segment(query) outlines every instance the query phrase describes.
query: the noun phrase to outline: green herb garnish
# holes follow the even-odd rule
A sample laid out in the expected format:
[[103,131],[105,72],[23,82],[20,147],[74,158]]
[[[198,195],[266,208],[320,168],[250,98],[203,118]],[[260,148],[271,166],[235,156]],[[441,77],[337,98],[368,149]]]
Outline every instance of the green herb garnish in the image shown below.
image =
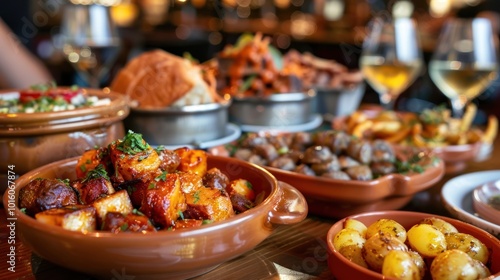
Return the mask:
[[109,180],[109,176],[108,176],[107,172],[102,164],[100,164],[94,169],[89,171],[86,176],[82,182],[85,182],[94,179],[105,178],[103,179]]
[[122,141],[120,141],[117,145],[117,149],[127,154],[132,155],[142,152],[149,148],[149,145],[143,140],[142,135],[129,130],[127,134]]

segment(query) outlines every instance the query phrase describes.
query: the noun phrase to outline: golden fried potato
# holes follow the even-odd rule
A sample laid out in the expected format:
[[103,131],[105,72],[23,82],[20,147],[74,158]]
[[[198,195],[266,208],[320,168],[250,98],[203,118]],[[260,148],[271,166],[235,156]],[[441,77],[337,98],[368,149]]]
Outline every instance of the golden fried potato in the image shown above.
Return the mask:
[[371,269],[377,272],[381,272],[382,270],[384,259],[389,252],[393,250],[408,251],[407,245],[394,236],[386,234],[385,232],[381,232],[374,235],[367,239],[363,247],[362,252],[363,257]]
[[489,253],[488,249],[485,244],[475,237],[471,235],[466,233],[455,232],[453,233],[449,233],[445,235],[447,245],[447,249],[457,249],[463,251],[468,254],[471,258],[475,259],[485,264],[488,262],[489,257]]
[[358,220],[349,217],[345,219],[344,224],[343,223],[344,228],[350,228],[356,230],[361,233],[362,236],[365,237],[367,229],[367,226],[362,222]]
[[499,126],[497,117],[492,115],[488,117],[488,123],[483,135],[482,140],[484,143],[488,144],[492,144],[496,137],[498,133],[498,126]]
[[416,224],[409,229],[407,233],[408,237],[408,241],[410,248],[414,250],[420,254],[424,257],[434,257],[441,253],[447,249],[447,245],[445,235],[435,227],[431,225],[427,224]]
[[360,248],[364,246],[366,239],[362,236],[360,232],[354,229],[350,228],[344,228],[338,232],[335,236],[333,242],[334,248],[339,251],[342,247],[346,246],[353,245],[360,247]]
[[363,267],[368,268],[368,265],[364,259],[362,255],[362,248],[357,245],[349,245],[341,247],[338,251],[338,252],[350,261],[351,261]]
[[400,224],[394,220],[390,219],[380,219],[375,222],[369,225],[366,232],[366,240],[377,234],[382,233],[385,235],[389,235],[397,238],[403,243],[406,241],[407,235],[406,229]]
[[442,219],[435,217],[428,217],[419,222],[421,224],[429,224],[435,227],[444,234],[452,233],[456,233],[459,231],[452,224]]
[[455,279],[466,280],[472,280],[479,279],[479,272],[473,259],[463,251],[455,249],[451,249],[453,250],[448,250],[441,253],[436,256],[431,263],[430,272],[433,280],[451,280]]
[[401,280],[420,280],[422,277],[419,269],[408,252],[396,250],[391,250],[393,251],[388,252],[383,261],[382,270],[382,275],[388,277],[395,278]]

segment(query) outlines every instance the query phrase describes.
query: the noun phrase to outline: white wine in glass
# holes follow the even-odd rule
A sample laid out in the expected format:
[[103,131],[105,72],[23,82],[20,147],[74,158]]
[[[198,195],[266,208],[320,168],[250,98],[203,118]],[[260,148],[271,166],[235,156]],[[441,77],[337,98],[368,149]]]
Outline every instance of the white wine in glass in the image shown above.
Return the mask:
[[447,22],[443,28],[437,47],[429,64],[429,73],[432,80],[441,92],[450,99],[454,117],[462,117],[465,106],[472,100],[482,93],[491,83],[495,79],[497,71],[497,50],[490,21],[482,18],[474,19],[453,19]]
[[98,88],[102,79],[108,72],[115,61],[120,50],[121,42],[117,31],[111,18],[108,7],[95,4],[89,5],[79,5],[67,4],[64,9],[59,38],[62,50],[67,59],[86,80],[91,88]]
[[411,85],[421,73],[423,61],[415,22],[409,18],[397,18],[393,20],[389,18],[375,18],[371,24],[371,29],[364,42],[362,52],[360,59],[360,68],[367,82],[379,95],[381,103],[386,110],[394,110],[394,104],[399,95]]

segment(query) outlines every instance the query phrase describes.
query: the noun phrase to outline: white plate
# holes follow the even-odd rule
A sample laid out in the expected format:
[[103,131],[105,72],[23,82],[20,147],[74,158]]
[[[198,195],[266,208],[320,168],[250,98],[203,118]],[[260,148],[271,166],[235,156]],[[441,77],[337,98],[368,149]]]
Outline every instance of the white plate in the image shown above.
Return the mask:
[[226,129],[226,136],[213,140],[203,142],[194,144],[193,143],[189,144],[177,145],[161,145],[166,149],[172,150],[178,148],[183,147],[187,147],[193,149],[207,149],[213,147],[220,146],[229,143],[238,139],[241,135],[241,129],[236,125],[228,122]]
[[472,204],[472,194],[475,188],[483,184],[500,179],[500,170],[489,170],[461,175],[447,181],[442,188],[441,193],[443,199],[444,205],[449,212],[457,218],[463,221],[467,222],[485,230],[499,238],[500,238],[500,226],[480,218],[474,210]]
[[307,123],[295,125],[277,126],[267,126],[245,125],[241,125],[241,130],[247,132],[264,132],[262,131],[271,132],[296,132],[307,131],[315,129],[319,127],[323,123],[323,118],[320,114],[316,114],[313,119],[313,120]]

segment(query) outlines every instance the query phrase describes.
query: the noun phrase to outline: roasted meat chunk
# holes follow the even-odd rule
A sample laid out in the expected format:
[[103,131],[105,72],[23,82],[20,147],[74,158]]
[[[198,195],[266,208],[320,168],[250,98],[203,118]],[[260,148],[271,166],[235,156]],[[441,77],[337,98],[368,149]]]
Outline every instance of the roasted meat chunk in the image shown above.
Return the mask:
[[84,178],[70,183],[73,188],[77,192],[80,203],[85,204],[92,204],[97,198],[104,197],[115,192],[115,190],[103,166],[100,164],[94,169],[89,171]]
[[235,179],[237,180],[232,180],[226,189],[228,193],[235,212],[240,213],[244,212],[249,209],[253,207],[254,205],[253,201],[255,200],[255,192],[252,185],[248,180],[242,179]]
[[156,231],[156,229],[151,222],[148,217],[139,213],[131,213],[125,214],[117,212],[108,212],[104,218],[101,226],[101,230],[110,231],[114,233],[123,232],[151,232]]
[[154,225],[159,227],[166,228],[173,226],[180,215],[186,208],[186,200],[181,188],[181,181],[178,174],[175,173],[165,174],[160,178],[156,178],[150,181],[147,188],[144,193],[143,201],[139,210],[151,219]]
[[229,178],[217,168],[211,168],[205,175],[203,178],[203,185],[206,187],[213,188],[211,189],[216,189],[224,193],[226,192],[226,188],[229,186],[230,182]]
[[164,171],[171,173],[175,172],[179,166],[181,161],[181,159],[177,153],[175,151],[162,148],[158,148],[156,149],[159,155],[160,160],[160,164],[159,168]]
[[221,221],[234,216],[233,206],[229,197],[216,189],[203,187],[193,193],[186,194],[186,200],[187,208],[184,214],[186,218],[206,220],[217,221]]
[[33,216],[37,213],[53,208],[59,208],[65,206],[78,204],[78,198],[76,192],[70,187],[68,183],[62,180],[56,179],[37,178],[32,180],[19,191],[19,208],[24,209],[26,214]]
[[350,179],[356,180],[365,181],[374,179],[373,178],[373,176],[372,171],[369,166],[365,165],[359,165],[357,166],[353,166],[346,169],[345,168],[345,172],[352,178]]
[[314,164],[328,162],[332,160],[333,155],[331,151],[328,147],[316,145],[317,146],[312,146],[307,148],[304,152],[303,159],[302,157],[302,162],[308,164]]
[[77,178],[84,178],[90,170],[94,170],[97,166],[102,165],[107,172],[112,172],[113,168],[110,156],[109,157],[109,152],[107,148],[101,147],[102,148],[93,149],[85,151],[79,159],[76,165],[76,174]]

